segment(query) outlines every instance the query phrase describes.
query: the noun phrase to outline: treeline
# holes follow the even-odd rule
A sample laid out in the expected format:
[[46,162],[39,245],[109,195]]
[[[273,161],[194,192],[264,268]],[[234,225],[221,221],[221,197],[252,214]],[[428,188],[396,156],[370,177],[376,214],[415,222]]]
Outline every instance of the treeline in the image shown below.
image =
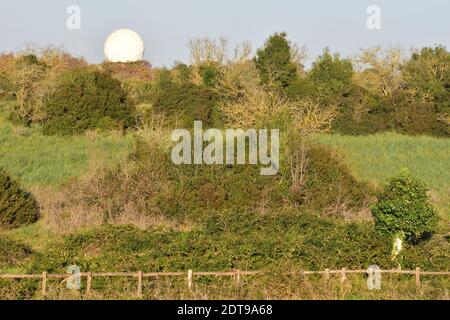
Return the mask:
[[[193,120],[203,120],[206,124],[219,127],[226,124],[236,126],[267,124],[268,119],[279,126],[281,121],[287,126],[283,113],[289,113],[290,121],[303,115],[305,110],[321,117],[317,124],[338,133],[357,135],[391,131],[414,135],[450,136],[450,54],[444,46],[427,47],[414,51],[407,59],[399,48],[372,48],[364,50],[353,59],[346,59],[326,48],[309,70],[305,69],[306,50],[289,41],[285,33],[276,33],[253,55],[250,44],[244,43],[229,51],[227,39],[194,39],[189,42],[191,64],[176,63],[172,68],[152,68],[148,62],[126,63],[105,63],[98,65],[89,65],[83,59],[75,58],[59,49],[50,48],[0,56],[0,95],[18,100],[11,110],[11,119],[26,125],[37,123],[44,125],[44,132],[48,134],[77,134],[90,129],[132,129],[136,124],[154,121],[155,117],[163,117],[167,126],[179,125],[191,127]],[[296,110],[293,114],[286,109]]]

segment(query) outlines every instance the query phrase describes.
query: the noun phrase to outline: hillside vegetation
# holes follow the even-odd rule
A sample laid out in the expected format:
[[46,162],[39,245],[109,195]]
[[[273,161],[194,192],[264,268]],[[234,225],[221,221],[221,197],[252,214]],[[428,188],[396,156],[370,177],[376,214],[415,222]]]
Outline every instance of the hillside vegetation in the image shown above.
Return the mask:
[[414,137],[390,133],[376,135],[362,136],[322,135],[315,137],[316,141],[330,146],[341,151],[356,176],[363,180],[376,182],[381,185],[387,182],[389,178],[404,168],[408,168],[428,185],[432,193],[432,198],[443,214],[450,218],[450,140],[424,136]]
[[1,110],[0,115],[0,167],[4,167],[15,177],[19,179],[26,187],[39,186],[56,186],[68,181],[72,178],[81,176],[87,172],[90,162],[97,162],[110,164],[125,160],[132,147],[132,141],[130,137],[112,133],[98,134],[94,132],[83,136],[51,137],[43,135],[38,127],[29,128],[20,126],[15,126],[7,119],[6,108],[12,102],[2,102],[0,106]]
[[[185,279],[144,280],[145,298],[323,299],[384,299],[448,299],[449,277],[423,277],[421,290],[417,291],[411,276],[383,276],[383,290],[369,293],[363,276],[353,276],[344,284],[335,277],[326,283],[322,278],[287,277],[286,271],[337,269],[364,269],[375,264],[386,269],[448,270],[450,258],[449,220],[450,216],[450,108],[450,53],[442,46],[422,48],[406,56],[397,48],[368,48],[351,60],[325,49],[308,71],[304,66],[304,52],[283,33],[274,33],[254,55],[248,42],[229,50],[227,40],[193,39],[189,42],[192,64],[177,63],[172,68],[154,68],[146,62],[91,65],[58,50],[48,49],[0,55],[0,150],[1,194],[0,229],[0,273],[64,273],[73,262],[84,271],[129,272],[263,270],[264,274],[245,278],[239,287],[224,279],[199,276],[192,291],[186,289]],[[173,129],[193,130],[194,121],[202,121],[204,128],[280,129],[279,169],[273,176],[261,176],[261,166],[252,164],[176,165],[171,159]],[[14,280],[0,280],[0,299],[41,299],[40,283],[30,279]],[[95,294],[89,298],[134,298],[135,283],[126,279],[94,279]],[[61,283],[49,280],[49,298],[87,298],[83,293],[67,291]]]

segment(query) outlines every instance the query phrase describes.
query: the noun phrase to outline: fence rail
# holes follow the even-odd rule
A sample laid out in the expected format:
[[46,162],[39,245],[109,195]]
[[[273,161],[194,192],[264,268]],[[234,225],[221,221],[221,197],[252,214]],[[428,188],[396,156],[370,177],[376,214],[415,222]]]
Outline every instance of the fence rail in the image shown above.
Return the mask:
[[[194,275],[195,276],[232,277],[237,285],[239,284],[242,276],[249,276],[267,273],[267,271],[247,271],[237,270],[221,272],[195,272],[191,269],[186,272],[157,272],[145,273],[141,271],[135,272],[91,272],[79,273],[78,276],[87,278],[86,293],[88,296],[92,290],[92,279],[95,277],[135,277],[137,280],[137,296],[142,297],[142,278],[148,278],[171,277],[179,277],[183,276],[187,278],[187,285],[190,290],[192,288]],[[0,274],[0,279],[41,279],[42,283],[42,293],[45,298],[47,292],[47,283],[48,279],[68,279],[74,276],[69,274],[50,274],[44,272],[41,274]],[[328,281],[330,275],[335,274],[341,275],[341,282],[345,282],[347,274],[369,274],[369,270],[349,270],[344,268],[339,270],[332,270],[326,269],[322,271],[302,271],[283,273],[283,275],[293,276],[321,275]],[[379,270],[380,273],[389,274],[395,274],[414,275],[417,289],[420,289],[420,276],[450,276],[450,271],[422,271],[419,267],[414,270]]]

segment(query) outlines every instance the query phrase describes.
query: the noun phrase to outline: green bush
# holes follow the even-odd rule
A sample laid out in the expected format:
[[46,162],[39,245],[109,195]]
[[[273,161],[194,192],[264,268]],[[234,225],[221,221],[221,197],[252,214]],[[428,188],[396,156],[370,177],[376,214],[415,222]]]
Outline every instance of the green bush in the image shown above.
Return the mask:
[[[287,207],[337,217],[344,210],[348,217],[353,213],[359,213],[373,192],[366,184],[358,182],[351,174],[343,162],[339,161],[337,155],[325,147],[307,144],[303,165],[301,151],[302,146],[296,138],[286,136],[282,142],[282,151],[280,155],[280,172],[273,176],[261,176],[259,165],[174,165],[170,158],[170,147],[154,148],[141,139],[136,140],[134,152],[130,156],[131,171],[120,168],[112,170],[91,184],[86,184],[81,192],[76,190],[78,204],[86,206],[95,206],[103,211],[107,222],[127,214],[127,209],[131,208],[150,217],[156,216],[179,222],[202,222],[213,213],[229,214],[227,213],[261,212],[274,213]],[[291,141],[289,145],[285,144],[287,140]]]
[[12,240],[0,234],[0,270],[4,268],[9,267],[7,268],[15,267],[23,263],[25,259],[32,255],[32,250],[28,247],[22,244]]
[[429,202],[426,187],[407,170],[403,170],[400,174],[392,178],[389,183],[385,186],[384,190],[378,197],[378,202],[371,207],[375,220],[375,226],[378,231],[385,235],[400,237],[405,237],[412,242],[416,242],[428,234],[436,231],[439,218],[438,214]]
[[194,120],[201,120],[204,127],[212,126],[215,118],[216,106],[218,99],[218,95],[214,92],[206,87],[188,83],[186,84],[171,84],[161,89],[153,106],[153,110],[158,113],[165,115],[169,126],[175,126],[178,128],[193,128]]
[[0,227],[7,229],[11,229],[36,222],[39,218],[39,209],[36,201],[32,195],[22,190],[19,184],[10,177],[4,170],[0,169]]
[[203,85],[207,87],[212,88],[216,85],[219,74],[220,76],[219,68],[217,65],[210,63],[212,64],[203,63],[205,64],[200,65],[199,68],[199,73],[202,79],[202,81]]
[[9,96],[13,88],[13,84],[11,79],[10,78],[6,73],[2,72],[0,72],[0,99],[4,99],[5,97]]
[[414,97],[420,99],[432,100],[436,105],[436,111],[442,113],[446,113],[450,112],[450,54],[444,46],[436,46],[435,48],[424,47],[420,51],[413,54],[410,60],[406,62],[402,68],[402,75],[404,79],[406,88],[414,92]]
[[327,147],[319,145],[311,145],[306,147],[305,160],[305,177],[303,186],[297,190],[291,190],[291,197],[294,201],[315,212],[327,214],[338,214],[344,211],[357,212],[363,210],[366,202],[372,197],[372,190],[369,185],[356,180],[345,163],[340,158],[338,154]]
[[348,89],[352,82],[353,68],[351,61],[346,59],[341,59],[338,53],[332,55],[327,47],[319,58],[314,62],[311,70],[308,74],[308,76],[316,85],[320,86],[324,94],[334,93],[335,94],[341,93]]
[[134,106],[128,98],[126,93],[118,80],[112,78],[109,74],[87,68],[78,68],[67,72],[62,75],[58,86],[48,100],[45,106],[46,116],[44,127],[44,133],[50,135],[63,135],[78,134],[90,129],[124,129],[132,127],[135,123],[135,110]]
[[296,80],[297,76],[297,66],[292,61],[291,45],[286,38],[287,34],[285,33],[276,33],[268,38],[263,48],[258,49],[254,62],[259,72],[261,81],[264,84],[272,84],[284,88],[288,87],[290,83]]
[[401,91],[392,97],[381,97],[371,94],[362,88],[355,86],[349,92],[347,96],[336,97],[334,102],[338,107],[338,114],[332,125],[333,131],[345,135],[361,135],[374,134],[384,132],[395,132],[410,135],[424,135],[439,136],[443,137],[450,136],[450,127],[446,124],[441,115],[437,112],[435,104],[431,102],[410,101]]

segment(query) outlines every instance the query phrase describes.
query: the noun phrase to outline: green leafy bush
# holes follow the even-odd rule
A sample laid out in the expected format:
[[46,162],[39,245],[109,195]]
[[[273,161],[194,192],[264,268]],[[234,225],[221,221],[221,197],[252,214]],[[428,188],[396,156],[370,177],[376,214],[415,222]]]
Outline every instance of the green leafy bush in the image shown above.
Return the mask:
[[9,176],[4,170],[0,169],[0,227],[8,229],[16,228],[25,225],[31,224],[35,222],[39,219],[39,209],[36,201],[32,195],[21,189],[20,185]]
[[218,66],[212,63],[204,63],[199,66],[199,73],[202,79],[202,81],[203,85],[207,87],[212,88],[216,85],[217,81],[218,78],[220,74]]
[[371,207],[375,220],[375,226],[378,231],[384,235],[405,237],[410,241],[415,242],[421,239],[427,234],[436,231],[437,225],[439,218],[437,213],[429,202],[426,187],[407,170],[403,170],[400,174],[392,178],[389,183],[385,186],[384,191],[379,195],[377,203]]
[[52,135],[58,134],[63,135],[78,134],[90,129],[124,129],[132,127],[135,123],[135,108],[118,80],[112,78],[109,74],[87,68],[79,68],[66,72],[61,77],[60,82],[54,93],[50,96],[45,106],[46,116],[44,128],[45,134]]
[[171,84],[161,89],[153,106],[155,112],[165,115],[167,117],[168,125],[177,126],[177,128],[193,128],[194,120],[201,120],[204,127],[213,125],[215,114],[215,109],[218,98],[217,94],[206,87],[187,83],[185,84]]
[[432,100],[436,105],[436,111],[442,113],[446,113],[450,112],[450,54],[444,46],[440,45],[433,48],[425,47],[418,52],[413,53],[411,59],[405,63],[402,69],[402,75],[404,79],[406,88],[410,90],[414,97],[419,100]]
[[341,59],[338,53],[332,55],[327,47],[321,56],[314,62],[311,70],[308,74],[308,77],[316,84],[320,86],[324,94],[329,94],[330,91],[335,94],[340,93],[348,89],[352,82],[353,68],[351,61],[346,59]]
[[100,208],[103,219],[110,222],[117,218],[126,216],[133,211],[144,214],[148,217],[161,217],[177,223],[192,222],[202,222],[213,213],[221,214],[250,212],[273,213],[288,207],[328,216],[340,217],[343,212],[349,218],[363,210],[372,192],[369,186],[356,180],[351,174],[343,162],[339,161],[336,154],[325,147],[308,144],[302,155],[302,144],[290,135],[284,138],[291,143],[283,147],[280,156],[280,172],[273,176],[261,176],[259,165],[174,165],[170,158],[170,148],[165,145],[157,148],[140,138],[136,140],[135,149],[130,158],[129,169],[117,168],[95,178],[93,182],[74,189],[70,194],[75,194],[75,205]]
[[7,267],[14,267],[24,262],[25,259],[32,255],[32,250],[28,247],[22,244],[12,240],[6,237],[7,236],[0,235],[0,269]]
[[262,84],[272,84],[284,88],[288,87],[290,83],[294,81],[297,77],[297,66],[292,61],[291,45],[286,38],[287,34],[285,33],[277,33],[268,38],[263,48],[258,49],[257,54],[254,60],[256,67],[259,72]]

